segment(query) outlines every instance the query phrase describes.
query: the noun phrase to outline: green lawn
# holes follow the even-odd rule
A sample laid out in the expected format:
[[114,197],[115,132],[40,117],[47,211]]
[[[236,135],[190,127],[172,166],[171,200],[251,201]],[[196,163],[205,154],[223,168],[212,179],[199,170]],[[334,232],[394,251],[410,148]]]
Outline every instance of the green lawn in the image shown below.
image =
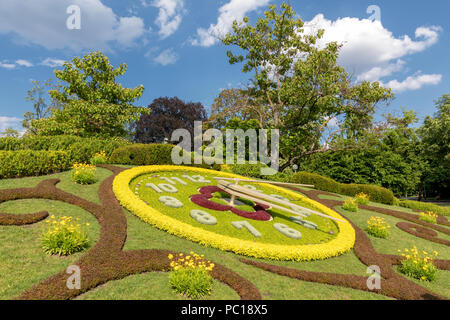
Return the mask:
[[[309,299],[353,299],[390,299],[384,296],[347,288],[295,280],[273,274],[240,262],[242,256],[208,247],[168,234],[143,222],[132,214],[124,210],[127,220],[127,239],[124,250],[148,249],[154,248],[185,252],[193,251],[199,254],[203,254],[209,259],[230,268],[256,285],[264,299],[296,300]],[[0,299],[11,299],[33,285],[64,269],[83,254],[81,253],[68,257],[47,256],[40,248],[40,238],[43,222],[31,226],[13,227],[0,226]],[[109,282],[79,297],[79,299],[187,299],[169,288],[167,273],[154,272],[130,276],[121,280]],[[390,240],[383,240],[370,237],[377,251],[381,253],[397,254],[396,250],[415,245],[420,248],[438,251],[441,259],[450,259],[450,251],[447,246],[430,242],[413,236],[402,231],[394,226],[399,219],[364,210],[354,213],[347,212],[338,207],[337,211],[344,214],[361,228],[365,228],[366,221],[371,216],[383,216],[392,227]],[[0,212],[13,213],[26,213],[46,210],[57,216],[70,216],[79,217],[83,223],[90,223],[89,234],[92,244],[99,239],[99,228],[95,218],[89,213],[75,206],[49,200],[19,200],[0,204]],[[321,261],[305,262],[275,261],[257,260],[300,270],[348,274],[366,276],[367,267],[359,261],[352,251],[341,256]],[[69,172],[41,177],[34,177],[18,179],[6,179],[0,181],[0,189],[24,187],[32,187],[43,180],[51,178],[62,179],[59,188],[98,203],[97,192],[101,181],[112,174],[109,170],[99,169],[96,174],[99,180],[95,185],[82,186],[71,183]],[[450,298],[450,273],[446,271],[439,271],[437,280],[432,283],[416,282],[430,290]],[[227,286],[215,281],[212,293],[207,299],[238,299],[237,294]],[[393,209],[412,212],[405,208],[396,207]],[[447,235],[439,234],[441,238],[450,239]],[[388,207],[383,205],[371,203],[370,205]]]

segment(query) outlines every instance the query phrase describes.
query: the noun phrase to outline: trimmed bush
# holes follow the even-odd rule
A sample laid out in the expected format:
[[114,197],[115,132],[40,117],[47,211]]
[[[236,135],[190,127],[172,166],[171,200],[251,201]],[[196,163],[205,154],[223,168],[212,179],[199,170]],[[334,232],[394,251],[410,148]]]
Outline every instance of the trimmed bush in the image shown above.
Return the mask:
[[409,200],[400,200],[399,203],[400,206],[408,208],[415,210],[420,210],[426,212],[434,212],[438,214],[446,216],[450,216],[450,207],[444,207],[436,205],[432,203],[421,202],[417,201]]
[[353,198],[349,198],[345,200],[342,206],[343,209],[352,212],[357,212],[358,210],[358,202]]
[[76,162],[89,162],[92,157],[97,153],[104,151],[108,157],[110,156],[114,150],[121,146],[128,145],[131,143],[123,139],[108,139],[84,138],[73,136],[29,136],[31,137],[19,138],[0,138],[0,150],[9,151],[27,150],[44,151],[66,151],[72,164]]
[[0,151],[0,178],[9,178],[50,174],[67,170],[71,167],[71,162],[67,152],[61,151],[44,151],[22,150],[17,151]]
[[110,163],[126,165],[172,165],[171,154],[172,150],[175,146],[168,144],[133,144],[128,146],[124,146],[116,149],[112,154],[109,160]]
[[330,178],[319,175],[314,173],[304,172],[298,172],[291,176],[290,182],[294,183],[315,185],[315,189],[335,193],[341,193],[341,184]]
[[349,196],[355,196],[360,193],[364,193],[369,196],[371,201],[391,205],[393,205],[395,197],[392,191],[382,187],[374,185],[352,184],[340,184],[341,192],[339,193]]

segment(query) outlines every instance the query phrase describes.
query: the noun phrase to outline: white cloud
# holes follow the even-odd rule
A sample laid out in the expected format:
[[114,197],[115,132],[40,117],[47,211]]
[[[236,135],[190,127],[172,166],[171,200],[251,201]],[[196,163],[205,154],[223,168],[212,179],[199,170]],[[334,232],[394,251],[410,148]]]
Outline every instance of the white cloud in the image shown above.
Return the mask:
[[270,0],[229,0],[231,1],[219,8],[219,16],[216,24],[211,24],[208,29],[201,28],[197,29],[197,33],[196,37],[190,41],[192,45],[208,47],[213,45],[218,42],[217,38],[223,36],[232,30],[233,20],[241,21],[247,13],[258,9],[268,4]]
[[152,60],[155,62],[162,65],[163,66],[165,66],[176,63],[176,62],[179,58],[179,56],[173,51],[174,50],[170,48],[163,51],[156,57]]
[[[310,21],[305,23],[305,32],[310,33],[319,29],[325,29],[324,37],[318,43],[319,47],[334,40],[343,45],[340,52],[339,61],[348,71],[356,76],[356,80],[379,81],[383,78],[392,76],[396,73],[405,70],[406,63],[402,58],[425,50],[437,43],[442,28],[437,26],[419,27],[415,30],[414,40],[407,35],[397,37],[389,30],[382,25],[380,21],[348,17],[340,18],[334,21],[325,18],[323,14],[318,14]],[[436,84],[438,75],[422,75],[418,76],[412,76],[401,82],[393,79],[386,84],[397,91],[414,90],[420,89],[425,84]]]
[[[111,45],[115,44],[124,45],[129,45],[145,33],[144,23],[140,17],[129,17],[125,18],[117,16],[110,7],[105,6],[101,0],[42,0],[38,1],[28,0],[16,1],[0,0],[0,34],[14,34],[14,41],[23,44],[33,44],[42,46],[48,49],[63,49],[68,48],[76,51],[101,49],[102,50],[111,50]],[[71,5],[78,5],[81,10],[81,30],[69,30],[66,26],[66,21],[69,17],[65,10]]]
[[66,61],[64,60],[51,58],[47,58],[41,62],[41,65],[51,67],[51,68],[58,67],[62,66]]
[[15,63],[20,66],[28,67],[32,67],[33,65],[34,64],[30,62],[30,61],[22,59],[17,59]]
[[6,130],[8,128],[12,128],[18,130],[22,129],[21,123],[22,119],[14,117],[12,117],[0,116],[0,134]]
[[[152,6],[159,8],[159,13],[154,23],[159,27],[159,34],[162,39],[166,38],[170,36],[176,32],[181,24],[184,4],[183,0],[155,0],[152,4]],[[140,1],[144,7],[148,7],[148,3],[144,1]]]
[[12,69],[16,68],[16,64],[13,64],[4,62],[0,62],[0,68],[8,69]]
[[383,86],[389,87],[395,92],[400,93],[409,90],[417,90],[421,88],[426,85],[436,85],[440,83],[442,79],[442,75],[438,74],[426,74],[422,75],[417,75],[408,77],[404,80],[400,82],[397,80],[391,80]]

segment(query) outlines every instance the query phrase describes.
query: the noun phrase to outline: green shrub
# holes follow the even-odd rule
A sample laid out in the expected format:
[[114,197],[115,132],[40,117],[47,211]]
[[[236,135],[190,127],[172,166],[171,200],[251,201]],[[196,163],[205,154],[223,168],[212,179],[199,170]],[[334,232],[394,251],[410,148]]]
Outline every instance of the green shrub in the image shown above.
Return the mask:
[[372,235],[372,236],[385,239],[389,237],[390,233],[390,225],[386,222],[384,218],[378,217],[371,217],[367,222],[367,229],[368,234]]
[[126,165],[172,165],[171,154],[172,150],[174,146],[169,144],[132,144],[132,145],[120,147],[115,150],[110,157],[109,160],[110,163]]
[[335,193],[340,193],[341,189],[341,184],[330,178],[319,175],[314,173],[304,172],[298,172],[291,176],[290,182],[294,183],[315,185],[315,189]]
[[371,201],[391,205],[393,205],[395,197],[392,191],[382,187],[374,185],[352,184],[341,184],[341,193],[348,196],[355,196],[362,192],[369,196]]
[[422,211],[427,212],[431,211],[441,215],[450,216],[450,207],[444,207],[431,203],[422,202],[410,200],[400,200],[399,205],[403,207],[409,208],[414,210],[418,210]]
[[0,151],[0,178],[8,178],[43,175],[59,172],[67,170],[71,167],[71,162],[67,152],[61,151],[44,151],[22,150],[17,151]]
[[57,220],[54,215],[45,222],[49,225],[44,230],[41,239],[41,244],[44,252],[48,254],[67,255],[82,251],[89,246],[89,240],[81,225],[71,217],[63,217]]
[[[411,249],[405,249],[401,256],[405,258],[401,262],[399,269],[400,272],[410,277],[425,281],[431,281],[435,280],[436,276],[437,270],[433,263],[433,258],[439,254],[434,251],[433,255],[424,251],[420,252],[415,246]],[[400,252],[402,250],[397,250]]]
[[366,194],[362,192],[360,193],[359,193],[355,196],[355,200],[356,200],[358,204],[366,205],[369,204],[370,200],[370,197]]
[[437,222],[438,215],[433,212],[421,212],[419,215],[419,219],[422,221],[427,222],[432,224],[436,224]]
[[0,138],[0,150],[9,151],[25,150],[46,151],[65,151],[68,153],[71,163],[80,162],[88,162],[96,153],[104,151],[108,157],[118,147],[131,144],[129,142],[123,139],[109,139],[83,138],[75,136],[66,136],[30,136],[22,138]]
[[349,198],[345,200],[342,206],[343,209],[349,211],[353,212],[357,212],[358,210],[358,204],[356,200],[352,198]]
[[75,163],[72,170],[71,174],[72,180],[76,183],[84,185],[94,184],[97,180],[95,177],[96,167],[93,165],[85,164],[81,164]]
[[101,164],[105,164],[109,161],[108,160],[106,153],[103,151],[100,152],[95,154],[90,160],[90,164],[97,166],[97,165]]

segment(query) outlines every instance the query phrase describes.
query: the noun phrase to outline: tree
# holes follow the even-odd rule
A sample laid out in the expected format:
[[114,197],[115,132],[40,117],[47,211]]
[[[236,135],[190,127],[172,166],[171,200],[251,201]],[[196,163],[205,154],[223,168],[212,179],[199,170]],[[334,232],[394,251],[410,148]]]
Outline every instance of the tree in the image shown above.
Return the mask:
[[252,119],[258,120],[259,127],[263,128],[266,120],[264,111],[261,109],[261,105],[254,103],[244,90],[234,88],[230,89],[226,89],[221,91],[219,95],[214,101],[213,105],[211,107],[211,114],[208,120],[209,127],[221,129],[226,126],[227,122],[234,118],[238,118],[244,121]]
[[419,134],[422,140],[421,147],[422,151],[422,155],[428,165],[424,171],[422,181],[425,188],[425,192],[429,195],[437,195],[440,197],[450,197],[450,94],[446,94],[436,101],[436,106],[438,110],[433,117],[427,116],[423,125],[419,130]]
[[0,134],[4,137],[9,137],[18,138],[19,136],[19,132],[17,130],[10,128],[6,128],[4,132],[3,132]]
[[365,147],[349,150],[343,150],[313,155],[306,161],[301,163],[301,169],[330,177],[342,183],[376,184],[390,189],[397,195],[402,196],[414,194],[418,190],[423,169],[424,163],[420,155],[420,141],[415,129],[411,126],[418,122],[416,112],[404,110],[402,117],[396,117],[390,114],[385,115],[386,120],[376,125],[374,129],[366,132],[364,137],[360,137],[361,143]]
[[194,121],[206,121],[207,117],[206,111],[201,103],[188,102],[188,103],[184,102],[177,97],[171,98],[165,97],[161,97],[154,100],[148,107],[151,111],[151,113],[142,115],[137,123],[135,137],[136,142],[143,143],[159,143],[163,142],[165,138],[170,139],[173,131],[177,129],[187,129],[193,137],[194,131]]
[[[224,44],[238,46],[245,54],[234,54],[230,51],[226,52],[231,64],[244,62],[242,72],[254,72],[250,87],[246,91],[254,103],[263,104],[258,109],[264,111],[265,127],[280,129],[280,152],[286,162],[280,169],[282,170],[311,154],[320,153],[356,146],[358,135],[371,127],[372,117],[378,104],[387,102],[394,97],[391,90],[383,87],[377,82],[365,82],[354,84],[345,69],[336,64],[341,46],[334,42],[328,44],[320,50],[315,43],[324,35],[324,30],[320,30],[313,34],[305,32],[302,20],[297,18],[291,6],[283,3],[279,13],[275,5],[271,5],[265,13],[265,18],[259,18],[255,26],[250,25],[246,16],[241,23],[233,22],[233,32],[228,34],[222,40]],[[340,124],[336,129],[330,132],[324,141],[324,134],[332,122]],[[343,138],[352,136],[353,140],[346,139],[346,145],[338,143]]]
[[52,80],[49,79],[42,83],[38,80],[32,80],[33,88],[27,91],[27,96],[25,100],[33,104],[33,111],[25,112],[24,116],[24,120],[22,121],[22,125],[26,130],[26,134],[37,134],[36,129],[32,126],[31,121],[46,118],[50,116],[53,109],[61,109],[62,105],[55,98],[51,98],[49,104],[47,101],[46,96],[48,89],[53,88]]
[[121,64],[118,68],[114,68],[110,63],[108,58],[100,52],[94,52],[86,55],[82,58],[75,57],[71,62],[66,62],[61,70],[55,70],[55,76],[66,84],[49,91],[50,96],[55,99],[64,106],[60,109],[53,109],[50,117],[45,119],[31,120],[31,125],[42,135],[49,135],[68,134],[86,137],[92,136],[105,138],[114,137],[123,137],[127,135],[126,125],[138,119],[141,114],[150,112],[145,108],[136,108],[131,104],[142,95],[144,89],[142,85],[133,89],[123,88],[121,84],[116,82],[116,78],[124,74],[127,68],[126,64]]

